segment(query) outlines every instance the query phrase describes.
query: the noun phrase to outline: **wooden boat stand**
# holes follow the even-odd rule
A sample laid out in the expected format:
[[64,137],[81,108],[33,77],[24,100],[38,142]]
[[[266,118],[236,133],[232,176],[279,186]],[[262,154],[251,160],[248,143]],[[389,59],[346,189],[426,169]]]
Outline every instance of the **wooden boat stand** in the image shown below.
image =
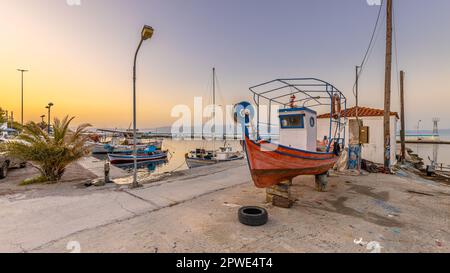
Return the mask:
[[288,180],[288,181],[281,182],[280,184],[270,187],[266,189],[266,199],[268,203],[272,203],[273,206],[284,208],[291,208],[293,205],[295,201],[292,197],[291,189],[292,185],[292,180]]
[[[291,188],[293,184],[293,179],[286,181],[280,183],[280,184],[270,187],[266,189],[266,199],[267,203],[271,203],[274,206],[284,208],[291,208],[295,202],[295,198],[292,196],[292,192]],[[321,175],[316,175],[315,178],[316,189],[318,192],[322,192],[326,191],[326,189],[328,182],[328,178],[326,173]]]

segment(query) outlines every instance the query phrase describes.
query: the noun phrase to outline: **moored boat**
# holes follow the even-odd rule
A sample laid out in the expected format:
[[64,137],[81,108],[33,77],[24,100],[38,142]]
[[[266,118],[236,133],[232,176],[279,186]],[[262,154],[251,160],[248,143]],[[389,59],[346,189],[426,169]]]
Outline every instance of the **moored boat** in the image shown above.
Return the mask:
[[121,164],[130,163],[134,162],[134,161],[136,157],[137,162],[142,162],[158,160],[166,159],[168,154],[168,151],[154,151],[156,152],[148,153],[140,153],[135,156],[131,154],[108,154],[109,161],[113,164]]
[[231,146],[227,145],[222,146],[217,151],[201,149],[197,149],[186,154],[185,157],[186,163],[190,169],[204,166],[208,166],[220,163],[228,162],[237,160],[241,160],[244,158],[244,154],[240,152],[233,150]]
[[[109,143],[100,143],[88,142],[88,144],[86,144],[93,148],[92,149],[92,153],[95,154],[119,153],[128,153],[133,151],[133,145],[117,145]],[[149,145],[145,144],[136,145],[138,150],[142,150],[146,149]]]
[[[195,150],[190,152],[185,155],[185,160],[187,165],[190,169],[204,166],[208,166],[220,163],[244,159],[244,154],[239,151],[234,151],[232,147],[225,142],[224,145],[217,150],[215,148],[211,150],[207,150],[202,148],[198,148]],[[213,90],[212,90],[214,110],[213,111],[213,121],[215,121],[215,103],[216,105],[215,97],[216,89],[215,91],[216,75],[216,70],[214,67],[212,73]],[[216,139],[215,133],[215,122],[214,124],[214,129],[212,132],[212,138],[213,144]]]

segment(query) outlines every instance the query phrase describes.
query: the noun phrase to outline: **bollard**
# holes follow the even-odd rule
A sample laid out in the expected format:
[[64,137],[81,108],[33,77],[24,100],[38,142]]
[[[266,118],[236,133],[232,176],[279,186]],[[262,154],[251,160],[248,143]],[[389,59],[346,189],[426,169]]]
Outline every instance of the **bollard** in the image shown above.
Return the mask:
[[104,165],[104,167],[105,181],[104,179],[105,184],[112,182],[110,180],[110,162],[108,161],[106,161]]

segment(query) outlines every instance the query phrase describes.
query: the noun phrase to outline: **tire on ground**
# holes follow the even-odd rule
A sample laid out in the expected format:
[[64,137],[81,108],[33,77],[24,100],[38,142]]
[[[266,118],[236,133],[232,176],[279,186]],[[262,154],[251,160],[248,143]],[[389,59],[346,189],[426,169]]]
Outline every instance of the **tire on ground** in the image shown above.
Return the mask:
[[268,214],[267,210],[263,209],[263,208],[251,206],[246,206],[248,207],[243,207],[239,209],[238,213],[238,217],[240,222],[245,225],[252,226],[260,226],[265,225],[268,221]]

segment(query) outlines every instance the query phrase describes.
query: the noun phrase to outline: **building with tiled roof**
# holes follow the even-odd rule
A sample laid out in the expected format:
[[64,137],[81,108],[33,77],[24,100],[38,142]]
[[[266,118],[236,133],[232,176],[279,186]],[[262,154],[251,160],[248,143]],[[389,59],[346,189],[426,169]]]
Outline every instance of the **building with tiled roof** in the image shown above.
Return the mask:
[[[369,127],[369,143],[362,146],[362,158],[379,164],[384,164],[384,110],[366,107],[358,107],[358,117],[363,123],[363,125]],[[390,140],[391,144],[391,163],[396,164],[396,157],[397,145],[396,141],[397,123],[399,119],[399,115],[395,112],[390,112],[391,136]],[[322,139],[329,134],[330,113],[328,113],[317,116],[317,122],[318,126],[317,131],[318,135],[318,139]],[[356,107],[352,107],[341,111],[341,115],[348,118],[348,120],[356,119]],[[345,131],[348,146],[349,143],[349,138],[350,132],[347,124]],[[335,130],[334,126],[331,130]]]
[[[356,118],[357,111],[356,111],[358,108],[358,116],[361,117],[383,117],[384,115],[384,110],[366,107],[353,107],[346,110],[342,110],[341,112],[341,116],[343,117],[352,118]],[[328,114],[319,115],[317,118],[319,119],[330,118],[330,113],[326,113]],[[399,114],[395,112],[391,112],[390,115],[399,118]]]

